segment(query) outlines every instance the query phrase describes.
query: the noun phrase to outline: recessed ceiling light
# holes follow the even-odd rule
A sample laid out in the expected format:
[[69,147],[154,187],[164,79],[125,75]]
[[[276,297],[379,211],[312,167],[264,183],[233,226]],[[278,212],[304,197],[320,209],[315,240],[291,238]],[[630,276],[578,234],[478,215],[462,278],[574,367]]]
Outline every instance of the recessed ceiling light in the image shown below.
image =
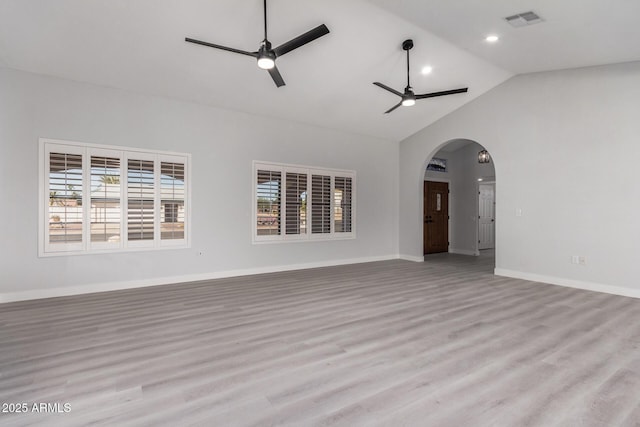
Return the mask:
[[428,66],[423,67],[421,71],[421,72],[423,75],[427,75],[431,73],[433,70],[433,68],[432,67],[427,65]]
[[494,43],[498,41],[499,39],[500,38],[496,35],[490,35],[486,37],[485,40],[490,43]]

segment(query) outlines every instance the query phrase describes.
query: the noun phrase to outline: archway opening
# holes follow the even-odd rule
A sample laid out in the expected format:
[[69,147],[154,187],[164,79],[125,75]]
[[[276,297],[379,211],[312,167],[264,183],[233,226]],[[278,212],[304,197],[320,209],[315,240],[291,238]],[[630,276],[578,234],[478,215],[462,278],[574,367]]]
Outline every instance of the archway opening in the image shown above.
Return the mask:
[[423,252],[427,261],[431,255],[446,253],[480,257],[495,267],[496,231],[496,177],[494,161],[489,151],[482,145],[470,139],[454,139],[444,143],[425,161],[421,196],[423,220],[422,222]]

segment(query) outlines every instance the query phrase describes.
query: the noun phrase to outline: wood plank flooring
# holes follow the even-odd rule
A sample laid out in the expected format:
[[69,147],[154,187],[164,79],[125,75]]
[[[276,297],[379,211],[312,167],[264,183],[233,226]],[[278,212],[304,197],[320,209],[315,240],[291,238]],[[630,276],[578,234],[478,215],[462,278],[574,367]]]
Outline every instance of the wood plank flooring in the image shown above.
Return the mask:
[[424,264],[399,260],[271,274],[0,305],[0,403],[70,403],[69,413],[0,414],[0,425],[241,426],[640,426],[640,300],[492,276],[492,258],[443,254],[428,257]]

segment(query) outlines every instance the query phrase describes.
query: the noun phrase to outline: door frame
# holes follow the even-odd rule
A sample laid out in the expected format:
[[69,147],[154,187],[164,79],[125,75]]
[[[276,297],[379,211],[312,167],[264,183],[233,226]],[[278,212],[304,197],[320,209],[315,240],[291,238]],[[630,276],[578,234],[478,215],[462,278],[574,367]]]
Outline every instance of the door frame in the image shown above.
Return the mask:
[[[451,213],[452,200],[451,179],[445,178],[426,178],[426,176],[423,180],[423,190],[424,188],[424,182],[430,181],[433,182],[438,182],[447,183],[449,191],[448,198],[448,214],[449,218],[447,222],[448,241],[451,242],[451,220],[450,220],[452,212]],[[421,193],[422,203],[421,223],[422,225],[422,234],[424,237],[424,196],[423,192]],[[450,252],[451,245],[448,244],[447,253],[451,253]],[[422,250],[424,257],[424,240]]]
[[[476,186],[476,199],[475,230],[476,234],[475,241],[475,255],[478,256],[480,255],[479,240],[479,210],[480,188],[479,190],[481,184],[492,184],[494,187],[494,220],[496,215],[496,206],[497,202],[496,193],[497,195],[496,186],[496,180],[482,181],[477,181]],[[494,250],[496,246],[495,236],[497,235],[495,227],[497,226],[497,220],[494,223]]]

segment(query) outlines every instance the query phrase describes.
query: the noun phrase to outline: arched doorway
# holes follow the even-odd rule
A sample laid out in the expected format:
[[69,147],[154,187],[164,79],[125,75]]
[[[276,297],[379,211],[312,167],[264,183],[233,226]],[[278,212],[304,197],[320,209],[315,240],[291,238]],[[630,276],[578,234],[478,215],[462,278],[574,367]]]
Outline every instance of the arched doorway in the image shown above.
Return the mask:
[[455,139],[442,144],[427,161],[425,167],[422,199],[423,211],[423,251],[426,256],[437,253],[449,253],[478,256],[494,257],[496,220],[495,215],[496,193],[496,178],[493,160],[485,147],[475,141],[467,139]]

